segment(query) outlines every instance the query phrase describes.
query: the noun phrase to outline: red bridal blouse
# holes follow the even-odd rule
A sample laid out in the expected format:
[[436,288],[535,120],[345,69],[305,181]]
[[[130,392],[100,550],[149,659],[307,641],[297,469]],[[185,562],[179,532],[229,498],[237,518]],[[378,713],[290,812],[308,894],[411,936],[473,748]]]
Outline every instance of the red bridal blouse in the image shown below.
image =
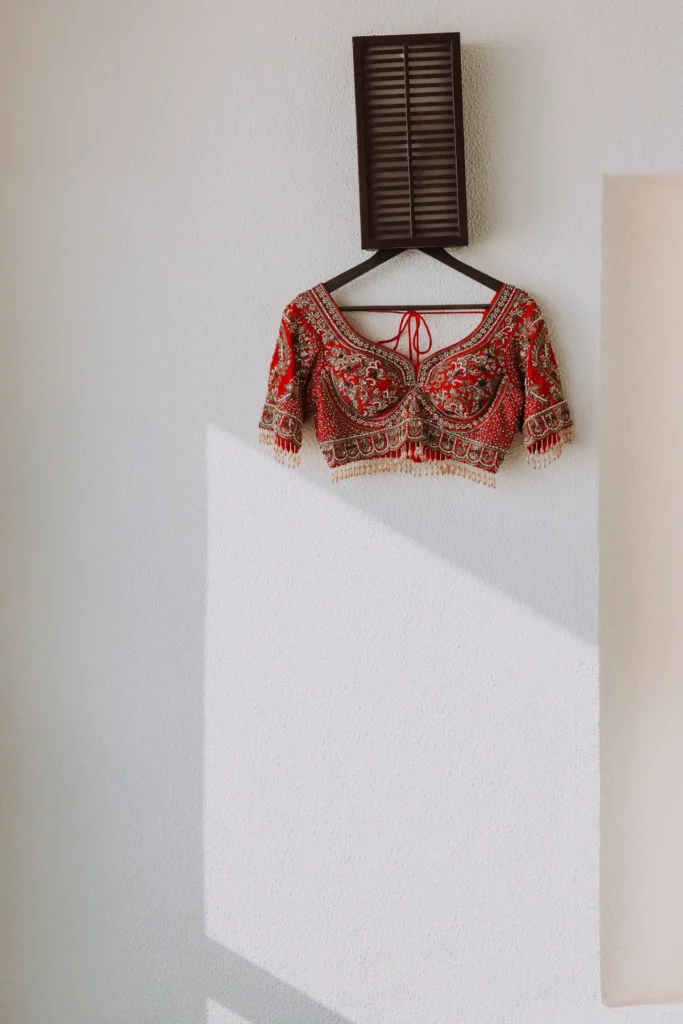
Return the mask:
[[572,422],[543,318],[534,300],[522,290],[507,284],[501,286],[478,327],[465,338],[421,358],[419,350],[408,357],[362,335],[351,325],[322,283],[298,295],[284,310],[269,375],[266,401],[260,423],[260,440],[272,446],[279,460],[291,466],[299,463],[303,421],[313,413],[318,443],[336,479],[365,473],[389,471],[453,473],[490,484],[520,428],[531,464],[540,467],[560,455],[564,443],[572,439]]

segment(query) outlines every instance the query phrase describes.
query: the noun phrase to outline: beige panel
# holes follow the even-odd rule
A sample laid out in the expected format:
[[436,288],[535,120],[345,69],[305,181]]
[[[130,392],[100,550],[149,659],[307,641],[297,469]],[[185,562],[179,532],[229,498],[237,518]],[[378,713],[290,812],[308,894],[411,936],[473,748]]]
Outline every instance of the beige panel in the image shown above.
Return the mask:
[[603,253],[602,449],[601,456],[600,557],[602,800],[601,904],[603,995],[609,1005],[683,1001],[683,439],[683,405],[680,394],[683,366],[683,178],[670,176],[610,177],[605,179]]

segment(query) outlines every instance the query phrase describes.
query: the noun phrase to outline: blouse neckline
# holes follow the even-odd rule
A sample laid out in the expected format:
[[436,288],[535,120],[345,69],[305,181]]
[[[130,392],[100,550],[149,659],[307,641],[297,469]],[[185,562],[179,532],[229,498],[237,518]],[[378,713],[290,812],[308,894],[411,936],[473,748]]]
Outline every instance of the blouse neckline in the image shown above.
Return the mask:
[[503,283],[492,299],[479,324],[464,337],[429,354],[421,363],[417,373],[411,359],[399,351],[384,348],[382,342],[368,338],[355,328],[345,315],[322,281],[313,290],[321,300],[322,309],[327,318],[349,343],[365,351],[375,350],[381,353],[383,357],[395,357],[419,379],[427,366],[444,358],[448,355],[474,345],[491,332],[500,312],[517,289],[511,285]]

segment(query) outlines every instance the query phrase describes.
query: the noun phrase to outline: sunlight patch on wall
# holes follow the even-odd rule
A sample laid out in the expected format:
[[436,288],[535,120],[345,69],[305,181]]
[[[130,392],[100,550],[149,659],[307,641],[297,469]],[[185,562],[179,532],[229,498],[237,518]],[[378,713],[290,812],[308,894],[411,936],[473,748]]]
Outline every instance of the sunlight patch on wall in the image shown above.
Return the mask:
[[597,782],[585,768],[595,763],[596,722],[578,717],[576,689],[595,686],[596,651],[556,625],[362,512],[262,453],[211,427],[208,433],[208,551],[205,698],[205,905],[207,935],[355,1023],[473,1019],[525,1005],[585,966],[575,961],[576,929],[594,932],[596,858],[585,858],[587,829],[597,850]]

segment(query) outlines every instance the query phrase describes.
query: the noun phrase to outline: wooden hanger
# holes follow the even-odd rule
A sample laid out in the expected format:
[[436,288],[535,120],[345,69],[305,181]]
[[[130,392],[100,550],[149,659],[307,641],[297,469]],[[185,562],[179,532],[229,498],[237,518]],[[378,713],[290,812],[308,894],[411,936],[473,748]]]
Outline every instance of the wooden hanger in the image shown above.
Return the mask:
[[[421,248],[420,251],[444,264],[454,270],[488,287],[497,293],[504,287],[504,283],[479,270],[455,258],[444,248]],[[325,288],[331,292],[356,279],[407,250],[380,249],[368,259],[345,271],[324,283]],[[479,304],[416,305],[410,306],[405,305],[343,306],[338,307],[345,311],[363,311],[372,312],[395,311],[399,309],[421,311],[487,311],[491,306]]]

